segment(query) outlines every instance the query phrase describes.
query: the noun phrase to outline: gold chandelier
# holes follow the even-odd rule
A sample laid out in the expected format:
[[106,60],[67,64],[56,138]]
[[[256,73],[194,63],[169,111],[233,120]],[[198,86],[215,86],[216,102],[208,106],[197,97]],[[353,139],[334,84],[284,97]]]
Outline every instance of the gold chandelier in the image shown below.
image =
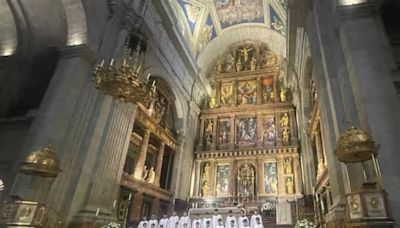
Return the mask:
[[141,103],[147,106],[157,97],[155,81],[150,82],[150,73],[144,76],[142,71],[143,67],[145,50],[146,50],[146,40],[144,36],[139,33],[128,36],[124,46],[123,57],[118,59],[113,59],[113,57],[107,65],[104,59],[97,66],[93,74],[93,80],[97,89],[101,90],[105,94],[112,96],[113,98],[121,100],[125,102],[137,103]]

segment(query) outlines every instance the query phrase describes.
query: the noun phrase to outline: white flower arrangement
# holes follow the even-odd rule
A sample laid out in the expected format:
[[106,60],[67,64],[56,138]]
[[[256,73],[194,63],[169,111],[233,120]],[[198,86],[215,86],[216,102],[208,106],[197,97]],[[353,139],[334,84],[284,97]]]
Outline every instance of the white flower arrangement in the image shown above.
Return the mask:
[[102,228],[121,228],[121,225],[117,223],[113,222],[110,222],[102,226]]
[[243,204],[239,202],[239,203],[236,204],[236,207],[239,208],[243,208],[244,206],[244,204]]
[[314,225],[315,224],[311,221],[306,220],[308,219],[302,219],[304,220],[298,220],[295,226],[295,228],[315,228],[318,226]]

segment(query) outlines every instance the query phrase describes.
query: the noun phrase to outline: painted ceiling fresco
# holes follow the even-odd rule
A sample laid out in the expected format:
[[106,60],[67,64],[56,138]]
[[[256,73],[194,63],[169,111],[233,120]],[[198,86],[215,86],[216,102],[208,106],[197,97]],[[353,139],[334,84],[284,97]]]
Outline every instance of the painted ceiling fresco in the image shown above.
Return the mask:
[[171,7],[178,19],[181,32],[191,48],[191,51],[196,55],[211,41],[220,34],[234,27],[245,26],[264,26],[268,29],[274,30],[284,36],[286,35],[286,22],[287,0],[169,0]]

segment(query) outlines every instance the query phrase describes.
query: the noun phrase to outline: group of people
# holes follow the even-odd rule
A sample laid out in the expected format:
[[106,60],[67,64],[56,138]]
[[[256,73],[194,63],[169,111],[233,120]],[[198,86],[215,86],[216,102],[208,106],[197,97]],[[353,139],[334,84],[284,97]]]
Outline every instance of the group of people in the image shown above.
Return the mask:
[[246,216],[244,212],[238,218],[230,211],[224,222],[222,216],[218,212],[217,208],[211,217],[208,212],[205,217],[201,218],[197,215],[194,216],[192,222],[187,213],[183,213],[181,217],[177,216],[176,212],[173,212],[172,216],[163,215],[163,217],[158,221],[155,215],[152,215],[150,221],[144,216],[138,225],[138,228],[264,228],[262,222],[262,218],[258,211],[254,211],[250,219]]

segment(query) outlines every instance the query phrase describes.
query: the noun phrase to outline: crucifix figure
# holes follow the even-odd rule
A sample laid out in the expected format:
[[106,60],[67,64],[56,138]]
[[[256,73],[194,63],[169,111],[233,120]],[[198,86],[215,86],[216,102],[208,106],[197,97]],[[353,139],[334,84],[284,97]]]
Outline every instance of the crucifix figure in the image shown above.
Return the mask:
[[239,51],[243,53],[244,62],[247,63],[248,61],[249,51],[253,50],[253,48],[242,48],[244,49],[239,49]]

